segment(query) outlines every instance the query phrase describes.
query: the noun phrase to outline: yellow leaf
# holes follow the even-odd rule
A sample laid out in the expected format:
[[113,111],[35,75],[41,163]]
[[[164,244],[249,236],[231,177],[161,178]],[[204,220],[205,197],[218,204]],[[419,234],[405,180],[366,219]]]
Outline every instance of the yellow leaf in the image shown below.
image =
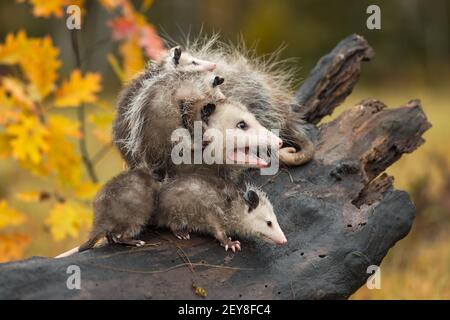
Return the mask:
[[0,159],[3,159],[7,157],[11,154],[12,150],[10,144],[10,140],[8,136],[6,134],[0,133]]
[[50,214],[46,220],[46,223],[50,228],[51,233],[54,239],[58,241],[70,237],[77,237],[81,228],[84,227],[89,227],[92,223],[92,213],[85,207],[80,204],[73,202],[66,202],[62,203],[57,203],[50,212]]
[[48,120],[49,126],[53,134],[56,134],[63,135],[75,138],[81,138],[81,134],[79,130],[79,123],[68,118],[67,117],[54,115],[49,117],[48,116]]
[[208,294],[206,290],[203,288],[199,286],[198,286],[194,283],[193,282],[192,286],[194,290],[194,293],[199,296],[204,298],[207,297]]
[[14,34],[10,33],[6,36],[5,43],[2,45],[0,45],[0,64],[6,64],[10,65],[19,63],[21,61],[23,53],[25,52],[27,47],[28,41],[25,31],[19,31],[16,37]]
[[0,229],[4,228],[8,226],[16,226],[22,224],[25,220],[25,216],[9,206],[6,200],[0,200]]
[[64,81],[60,88],[57,90],[55,100],[55,106],[60,107],[78,106],[83,103],[91,103],[96,102],[97,98],[96,94],[101,90],[101,83],[100,85],[101,78],[100,74],[96,73],[88,73],[83,77],[81,74],[80,70],[77,69],[72,72],[69,80]]
[[48,151],[48,162],[49,168],[55,172],[58,179],[62,182],[73,186],[79,184],[81,176],[81,160],[74,144],[67,139],[66,136],[79,137],[78,125],[70,120],[61,116],[53,116],[49,118],[48,127],[48,145],[52,147]]
[[145,63],[142,51],[137,38],[130,38],[120,45],[119,49],[119,53],[121,54],[123,61],[123,70],[126,81],[130,79],[138,72],[144,68]]
[[75,192],[75,193],[79,198],[89,200],[93,198],[101,187],[102,186],[98,183],[84,182],[86,183],[82,183],[76,187]]
[[51,196],[51,194],[45,191],[32,191],[30,192],[22,192],[15,195],[16,199],[17,199],[24,202],[32,202],[30,203],[37,202],[48,200]]
[[57,78],[57,71],[61,65],[61,63],[58,59],[59,49],[53,46],[51,38],[47,36],[41,39],[30,39],[28,42],[28,47],[24,54],[20,62],[21,67],[26,77],[30,82],[30,90],[32,93],[39,101],[43,99],[55,89],[55,82]]
[[11,94],[17,102],[18,105],[24,105],[27,109],[34,110],[35,106],[33,101],[30,99],[29,94],[25,85],[21,81],[14,78],[8,77],[2,77],[2,83],[5,91]]
[[122,4],[123,0],[100,0],[100,4],[105,8],[108,10],[111,10],[116,8],[120,5]]
[[147,11],[152,5],[154,1],[152,0],[143,0],[142,4],[141,5],[141,11]]
[[112,124],[114,117],[114,113],[109,110],[101,113],[91,114],[88,119],[91,123],[95,124],[95,128],[93,129],[93,133],[96,139],[105,144],[111,144],[112,142],[111,130]]
[[39,120],[35,117],[22,114],[18,122],[8,126],[7,125],[6,132],[11,138],[10,143],[12,150],[12,154],[15,159],[26,162],[29,162],[33,164],[39,164],[42,160],[42,156],[49,148],[46,139],[48,136],[48,131],[46,127],[39,122]]
[[19,64],[25,76],[30,82],[30,87],[28,88],[30,95],[36,98],[36,100],[41,100],[54,90],[57,76],[57,71],[62,63],[58,60],[59,50],[54,46],[50,37],[38,38],[28,38],[24,31],[20,31],[16,37],[12,34],[8,34],[4,44],[0,46],[0,63],[7,64]]
[[0,263],[9,262],[7,261],[22,259],[25,247],[29,244],[30,240],[29,236],[18,234],[14,234],[10,235],[0,235]]
[[47,18],[53,15],[59,18],[63,17],[63,6],[67,5],[70,1],[64,0],[29,0],[29,1],[33,6],[33,15],[37,17],[42,17]]

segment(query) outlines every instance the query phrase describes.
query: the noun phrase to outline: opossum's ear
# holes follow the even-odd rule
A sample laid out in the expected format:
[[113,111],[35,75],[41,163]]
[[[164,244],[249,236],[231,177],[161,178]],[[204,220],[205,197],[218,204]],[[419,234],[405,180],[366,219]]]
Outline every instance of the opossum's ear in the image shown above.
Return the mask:
[[208,120],[212,113],[215,111],[216,105],[211,103],[206,104],[201,110],[201,118],[203,122],[208,123]]
[[217,76],[216,75],[213,81],[213,87],[215,87],[222,84],[224,82],[224,78]]
[[259,203],[259,198],[258,194],[255,191],[251,190],[247,190],[243,196],[244,200],[245,200],[249,207],[249,212],[250,212],[254,209],[256,209]]
[[179,47],[174,47],[173,50],[173,61],[176,66],[177,64],[178,66],[179,62],[181,55],[182,52],[181,47],[177,46]]

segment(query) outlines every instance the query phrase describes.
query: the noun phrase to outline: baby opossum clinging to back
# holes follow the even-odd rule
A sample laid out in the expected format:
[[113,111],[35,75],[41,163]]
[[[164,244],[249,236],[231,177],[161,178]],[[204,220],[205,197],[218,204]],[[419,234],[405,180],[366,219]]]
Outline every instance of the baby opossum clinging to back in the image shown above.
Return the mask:
[[287,240],[279,225],[271,203],[263,191],[254,186],[247,184],[246,189],[243,193],[238,190],[234,184],[217,176],[192,174],[177,176],[162,186],[157,213],[152,218],[152,223],[162,227],[169,227],[176,236],[181,239],[189,239],[189,231],[201,232],[213,235],[226,250],[230,249],[234,252],[241,249],[241,243],[233,240],[228,236],[233,235],[247,237],[255,237],[273,244],[286,244]]

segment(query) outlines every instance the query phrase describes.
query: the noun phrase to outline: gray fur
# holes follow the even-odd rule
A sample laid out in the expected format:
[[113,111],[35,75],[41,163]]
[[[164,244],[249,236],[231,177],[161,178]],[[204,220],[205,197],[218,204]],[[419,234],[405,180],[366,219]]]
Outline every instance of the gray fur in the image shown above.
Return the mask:
[[160,182],[156,181],[148,171],[141,169],[134,169],[122,173],[115,177],[103,186],[97,195],[94,201],[94,220],[88,241],[79,247],[79,252],[92,248],[99,239],[106,236],[109,242],[138,245],[142,243],[133,239],[142,231],[147,224],[154,211],[157,202],[157,198],[160,187]]

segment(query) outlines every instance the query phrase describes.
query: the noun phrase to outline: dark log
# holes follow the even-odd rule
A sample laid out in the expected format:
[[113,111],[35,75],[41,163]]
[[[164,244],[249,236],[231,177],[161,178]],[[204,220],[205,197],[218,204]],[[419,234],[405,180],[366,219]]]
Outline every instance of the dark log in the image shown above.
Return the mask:
[[[314,160],[302,167],[281,169],[276,176],[267,177],[254,173],[251,179],[265,189],[272,201],[288,240],[287,246],[277,247],[254,240],[242,240],[243,251],[234,254],[226,253],[213,238],[193,235],[192,240],[177,240],[165,231],[150,231],[144,237],[150,245],[143,248],[127,248],[116,246],[106,246],[62,259],[36,258],[0,265],[0,298],[75,299],[105,298],[124,299],[178,298],[185,299],[201,298],[194,293],[193,284],[205,289],[211,299],[343,299],[355,292],[368,279],[367,266],[379,265],[389,249],[409,232],[415,215],[415,209],[407,193],[393,189],[393,178],[382,172],[403,154],[411,152],[423,143],[422,135],[430,126],[423,112],[419,101],[413,100],[398,108],[387,108],[379,101],[367,100],[351,108],[332,121],[317,127],[311,125],[311,133],[316,141],[317,151]],[[315,123],[328,114],[350,93],[359,75],[360,62],[372,56],[372,50],[360,36],[351,36],[340,43],[332,52],[321,59],[296,96],[307,111],[308,120]],[[81,270],[81,290],[68,290],[66,286],[68,265],[78,265]]]

